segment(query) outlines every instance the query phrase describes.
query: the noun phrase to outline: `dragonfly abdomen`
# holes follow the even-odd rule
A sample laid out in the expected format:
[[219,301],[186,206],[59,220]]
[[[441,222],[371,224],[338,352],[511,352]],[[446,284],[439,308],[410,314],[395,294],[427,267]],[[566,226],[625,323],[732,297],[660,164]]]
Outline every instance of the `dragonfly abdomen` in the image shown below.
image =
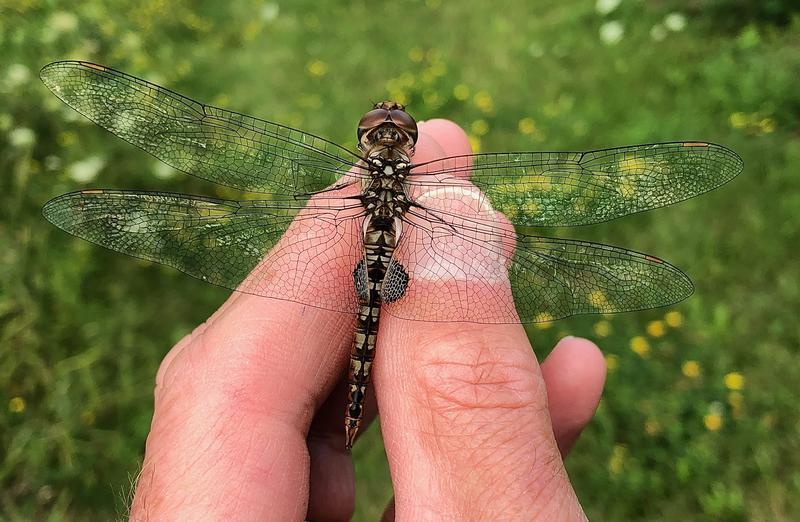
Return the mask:
[[[365,191],[363,202],[367,215],[363,233],[364,258],[360,261],[353,274],[360,305],[354,341],[351,351],[348,378],[348,400],[345,423],[347,449],[351,448],[362,421],[365,398],[370,379],[371,366],[374,359],[381,305],[383,301],[384,283],[390,267],[405,274],[406,278],[396,276],[391,278],[395,287],[407,281],[407,273],[392,259],[397,244],[399,219],[405,211],[404,200],[401,184],[393,179],[396,172],[381,165],[373,173],[373,184]],[[396,299],[403,295],[404,289],[392,288],[389,299]]]
[[350,367],[348,375],[348,402],[345,421],[346,437],[346,447],[350,449],[361,424],[365,397],[370,378],[371,365],[374,359],[382,299],[381,294],[382,285],[393,254],[396,242],[396,235],[393,222],[386,222],[379,218],[367,223],[364,234],[364,258],[354,272],[355,285],[359,293],[360,309],[350,359]]

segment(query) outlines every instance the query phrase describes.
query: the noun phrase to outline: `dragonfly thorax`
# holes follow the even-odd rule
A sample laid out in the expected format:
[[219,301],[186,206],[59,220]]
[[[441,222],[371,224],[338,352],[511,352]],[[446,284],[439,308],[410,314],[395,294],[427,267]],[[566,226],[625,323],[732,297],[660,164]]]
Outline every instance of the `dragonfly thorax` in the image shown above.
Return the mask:
[[369,157],[368,166],[371,176],[365,180],[361,197],[364,207],[370,215],[390,218],[399,217],[408,209],[409,203],[405,192],[404,181],[408,173],[409,165],[407,156],[401,155],[395,159],[386,158],[379,155]]

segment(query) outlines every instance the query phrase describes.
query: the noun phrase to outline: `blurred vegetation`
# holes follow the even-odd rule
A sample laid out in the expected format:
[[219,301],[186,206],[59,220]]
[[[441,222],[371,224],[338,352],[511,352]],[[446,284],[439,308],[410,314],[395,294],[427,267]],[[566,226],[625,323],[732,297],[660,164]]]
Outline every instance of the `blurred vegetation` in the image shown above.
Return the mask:
[[[661,256],[684,268],[696,280],[696,295],[672,309],[608,317],[575,318],[529,329],[540,358],[565,333],[593,338],[607,351],[610,374],[598,415],[568,459],[569,472],[589,518],[601,520],[797,520],[800,516],[799,302],[800,188],[800,16],[790,0],[596,1],[507,2],[501,11],[489,3],[401,2],[242,2],[0,0],[0,383],[0,519],[99,520],[123,515],[130,481],[137,471],[152,412],[152,384],[158,363],[171,345],[209,315],[227,294],[169,269],[102,250],[58,231],[40,217],[39,207],[53,195],[84,187],[145,188],[218,195],[221,189],[172,171],[69,111],[37,81],[38,68],[55,59],[79,58],[104,63],[209,102],[299,127],[349,145],[355,144],[355,122],[373,100],[389,97],[406,101],[416,118],[447,117],[464,126],[479,150],[578,149],[677,139],[704,139],[728,145],[744,157],[745,175],[719,190],[681,205],[597,226],[555,231],[562,235],[622,245]],[[359,493],[357,520],[375,520],[392,493],[377,427],[356,448]]]

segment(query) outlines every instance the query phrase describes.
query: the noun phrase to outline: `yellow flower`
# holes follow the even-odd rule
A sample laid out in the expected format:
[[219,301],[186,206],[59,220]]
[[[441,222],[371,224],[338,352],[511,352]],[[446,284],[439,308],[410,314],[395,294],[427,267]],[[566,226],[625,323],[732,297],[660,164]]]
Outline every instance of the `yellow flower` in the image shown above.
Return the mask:
[[667,325],[673,328],[680,328],[683,324],[683,317],[681,313],[677,311],[670,311],[665,314],[664,319]]
[[594,324],[593,329],[595,334],[599,337],[606,337],[611,334],[613,329],[611,323],[606,320],[600,320]]
[[430,48],[426,53],[426,57],[427,61],[432,63],[441,61],[442,57],[442,51],[436,48]]
[[534,133],[537,129],[535,121],[531,117],[527,117],[519,120],[518,125],[519,131],[523,134],[529,135]]
[[682,365],[681,370],[684,376],[691,378],[696,378],[700,376],[701,370],[700,364],[694,360],[686,360]]
[[474,95],[473,100],[475,104],[482,112],[487,113],[492,112],[494,108],[492,98],[490,94],[486,91],[479,91]]
[[403,91],[399,90],[397,91],[390,91],[389,95],[389,99],[390,99],[398,103],[403,105],[407,104],[408,100],[408,95]]
[[646,330],[649,335],[656,338],[661,337],[666,333],[665,323],[660,320],[650,321],[647,325]]
[[242,31],[242,36],[243,40],[249,42],[253,41],[261,30],[261,22],[257,20],[252,20],[246,25]]
[[619,365],[617,356],[612,354],[608,354],[610,355],[605,356],[605,360],[608,371],[611,372],[615,371]]
[[464,101],[468,99],[470,94],[469,87],[465,84],[462,83],[455,86],[453,90],[453,95],[456,99],[460,101]]
[[704,416],[704,424],[706,428],[710,431],[717,431],[722,427],[723,423],[723,419],[720,414],[715,412],[711,412]]
[[770,133],[774,132],[775,128],[775,121],[771,118],[765,118],[760,121],[759,126],[762,133]]
[[480,152],[481,148],[481,141],[479,137],[471,134],[468,137],[472,151],[476,153]]
[[550,329],[553,325],[553,317],[551,313],[545,312],[539,312],[534,318],[534,327],[541,330]]
[[590,305],[599,310],[608,309],[609,305],[608,299],[606,295],[603,291],[599,290],[592,290],[588,295],[588,301]]
[[646,420],[644,425],[644,429],[647,434],[651,436],[657,435],[661,430],[660,424],[657,420],[653,419]]
[[622,470],[625,458],[626,452],[626,447],[620,444],[616,444],[613,449],[611,457],[609,458],[608,467],[609,471],[614,474],[619,474]]
[[13,413],[21,413],[25,410],[26,406],[26,401],[21,397],[17,396],[12,398],[9,402],[9,410]]
[[413,47],[408,54],[410,60],[414,62],[421,62],[424,58],[424,51],[419,47]]
[[724,380],[725,385],[728,389],[738,391],[743,389],[745,380],[743,375],[738,372],[731,372],[725,375]]
[[636,336],[631,339],[629,344],[631,350],[641,357],[648,357],[650,350],[650,346],[648,340],[643,336]]
[[488,132],[489,128],[488,124],[485,120],[481,119],[476,119],[478,120],[473,121],[471,125],[471,129],[474,134],[480,136],[484,135]]
[[729,120],[730,124],[733,128],[737,128],[737,129],[745,127],[748,119],[746,114],[742,112],[735,112],[730,115]]
[[311,76],[318,77],[322,77],[327,73],[328,67],[326,63],[318,59],[308,63],[306,67],[308,72]]

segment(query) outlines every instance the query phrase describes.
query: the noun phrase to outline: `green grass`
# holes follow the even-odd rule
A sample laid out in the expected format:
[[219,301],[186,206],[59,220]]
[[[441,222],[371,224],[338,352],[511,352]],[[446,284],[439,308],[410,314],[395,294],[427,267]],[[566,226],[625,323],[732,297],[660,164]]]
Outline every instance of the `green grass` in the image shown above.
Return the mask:
[[[134,7],[126,2],[0,1],[0,390],[0,519],[103,520],[125,513],[125,494],[138,467],[152,412],[152,385],[158,363],[171,345],[210,314],[227,294],[169,269],[111,253],[63,234],[43,220],[38,209],[51,196],[83,187],[146,188],[225,196],[225,190],[159,167],[153,159],[72,114],[38,82],[37,69],[53,59],[79,58],[100,62],[155,81],[202,100],[296,126],[346,144],[355,143],[355,123],[373,100],[403,97],[416,118],[447,117],[464,126],[482,151],[589,148],[678,139],[704,139],[728,145],[745,159],[745,174],[721,189],[687,203],[593,227],[557,230],[558,234],[621,245],[663,257],[686,270],[697,283],[694,296],[674,308],[682,320],[678,327],[662,323],[666,309],[605,318],[576,318],[529,330],[540,357],[565,333],[592,337],[606,350],[613,366],[599,413],[568,459],[569,475],[590,518],[604,520],[792,520],[800,518],[800,404],[797,400],[800,296],[800,219],[800,88],[800,21],[787,2],[701,0],[689,11],[679,2],[622,2],[611,14],[599,14],[593,2],[515,2],[500,11],[488,3],[396,2],[380,6],[346,2],[237,3],[145,1]],[[357,520],[376,520],[392,492],[376,425],[356,448],[359,496]],[[622,23],[623,33],[616,45],[600,40],[601,27],[614,20]]]

